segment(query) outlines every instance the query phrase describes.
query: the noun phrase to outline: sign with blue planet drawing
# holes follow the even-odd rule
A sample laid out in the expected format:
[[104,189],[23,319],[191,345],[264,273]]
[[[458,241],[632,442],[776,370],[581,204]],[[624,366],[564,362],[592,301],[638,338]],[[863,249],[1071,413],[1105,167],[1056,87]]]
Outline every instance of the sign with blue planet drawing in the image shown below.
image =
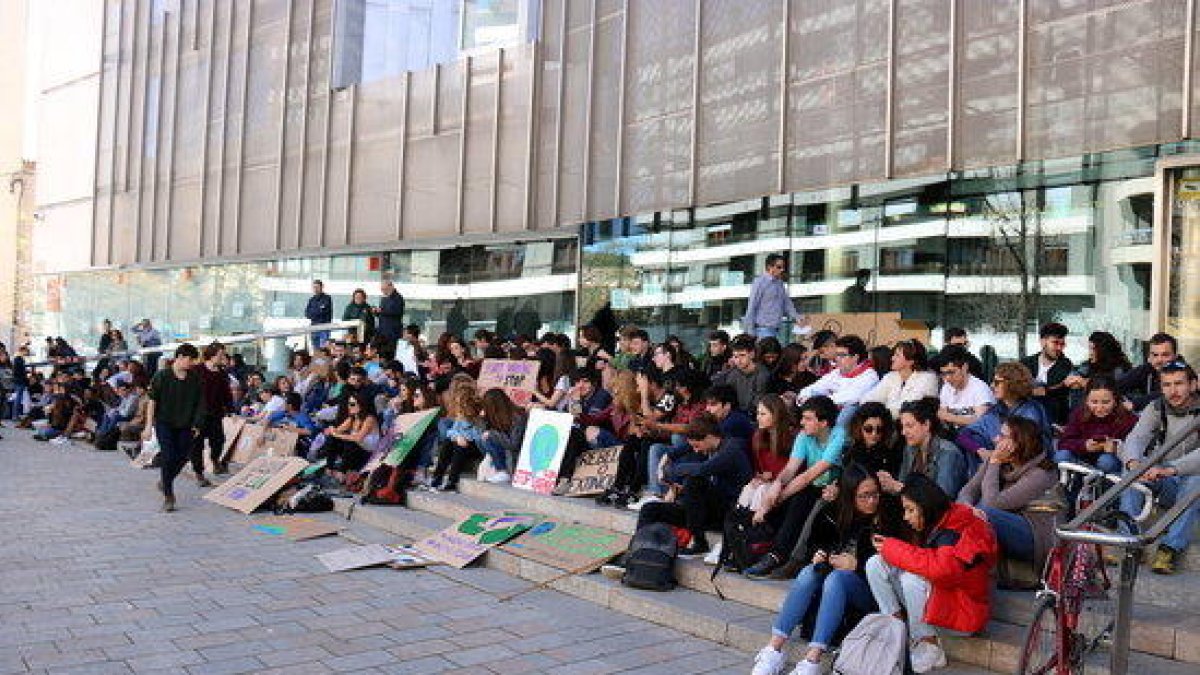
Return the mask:
[[548,495],[552,493],[557,482],[568,441],[573,418],[571,414],[538,409],[530,411],[528,422],[512,484],[516,487]]

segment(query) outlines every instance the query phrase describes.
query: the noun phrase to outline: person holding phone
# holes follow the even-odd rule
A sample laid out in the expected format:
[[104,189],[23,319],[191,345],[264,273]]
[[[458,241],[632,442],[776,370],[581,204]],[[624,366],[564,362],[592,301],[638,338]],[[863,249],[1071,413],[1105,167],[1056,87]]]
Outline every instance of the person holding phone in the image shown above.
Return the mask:
[[819,674],[822,655],[829,649],[838,629],[849,614],[865,615],[876,609],[866,578],[865,565],[874,552],[872,540],[881,492],[878,483],[869,471],[858,465],[852,465],[843,475],[838,486],[830,485],[823,491],[823,511],[817,516],[808,542],[800,542],[793,554],[809,561],[793,582],[773,625],[771,639],[755,658],[752,675],[779,675],[787,658],[781,649],[806,616],[813,602],[819,602],[812,638],[805,656],[792,673]]
[[1083,404],[1072,411],[1068,423],[1062,431],[1054,457],[1055,462],[1080,462],[1094,466],[1107,473],[1119,474],[1123,468],[1119,455],[1124,440],[1136,425],[1138,417],[1122,405],[1116,382],[1112,378],[1097,376],[1088,381]]

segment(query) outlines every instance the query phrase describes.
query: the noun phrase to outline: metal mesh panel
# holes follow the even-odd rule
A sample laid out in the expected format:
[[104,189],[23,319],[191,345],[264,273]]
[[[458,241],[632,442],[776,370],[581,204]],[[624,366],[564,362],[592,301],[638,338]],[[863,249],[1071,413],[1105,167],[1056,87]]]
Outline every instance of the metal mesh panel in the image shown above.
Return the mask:
[[893,129],[893,168],[896,175],[922,174],[945,169],[948,162],[947,128],[948,124],[950,13],[949,3],[944,0],[909,0],[897,4],[894,71],[895,91]]
[[543,31],[542,60],[538,106],[536,153],[536,187],[533,229],[553,228],[555,219],[554,201],[555,197],[557,165],[556,157],[557,143],[556,131],[558,114],[558,98],[560,89],[561,59],[560,23],[564,12],[563,0],[546,0],[543,6]]
[[456,134],[410,139],[407,146],[408,178],[403,202],[405,237],[444,236],[455,231],[455,188],[457,180],[457,169],[456,162],[444,160],[448,157],[456,157],[458,150],[458,138]]
[[294,3],[290,49],[292,54],[290,61],[286,95],[284,104],[286,108],[283,144],[283,159],[280,201],[280,242],[282,247],[293,247],[300,236],[302,197],[303,186],[301,182],[306,161],[305,138],[308,134],[306,115],[307,95],[310,83],[309,68],[311,60],[315,58],[314,50],[309,38],[309,30],[316,31],[314,11],[316,0]]
[[497,231],[520,231],[526,227],[526,205],[525,198],[529,143],[528,133],[529,97],[531,63],[534,57],[534,47],[522,46],[505,52],[499,128],[499,150],[497,183]]
[[247,72],[245,58],[247,45],[244,40],[245,28],[249,17],[250,3],[239,3],[233,7],[231,31],[232,45],[229,58],[227,79],[228,95],[223,133],[225,146],[223,151],[224,167],[222,186],[221,222],[219,226],[220,242],[218,254],[233,254],[238,252],[237,229],[240,225],[239,183],[242,157],[241,136],[243,121],[243,112],[248,105],[243,95]]
[[279,120],[285,95],[282,90],[286,51],[284,44],[286,16],[273,22],[259,8],[271,7],[274,3],[255,3],[254,24],[252,28],[247,93],[249,104],[246,108],[244,162],[247,168],[275,162],[278,149]]
[[839,0],[801,0],[791,5],[788,104],[786,189],[800,190],[852,182],[867,177],[884,176],[884,143],[886,119],[888,0],[860,0],[850,3]]
[[1178,136],[1181,105],[1180,89],[1173,85],[1182,81],[1183,23],[1182,2],[1145,0],[1096,9],[1033,7],[1029,24],[1027,150],[1031,157],[1051,157],[1166,140]]
[[[585,12],[584,25],[569,30],[567,44],[565,90],[563,100],[559,180],[559,193],[557,223],[575,223],[583,220],[582,209],[586,187],[583,183],[586,147],[589,76],[589,54],[590,34],[586,19],[589,15]],[[580,12],[579,7],[591,4],[575,2],[569,5],[572,9],[571,17],[576,17]]]
[[[178,70],[177,118],[173,125],[175,135],[172,151],[174,181],[171,188],[169,218],[167,224],[170,241],[170,257],[174,259],[195,258],[200,256],[199,233],[201,184],[204,178],[203,155],[206,112],[204,106],[207,83],[205,67],[198,54],[188,48],[185,31],[185,42]],[[183,15],[190,20],[190,12]]]
[[300,238],[302,247],[315,247],[321,244],[325,187],[324,162],[326,155],[324,140],[327,115],[332,98],[328,88],[330,62],[328,56],[331,37],[330,30],[332,0],[319,0],[313,43],[310,50],[312,81],[309,86],[308,117],[306,131],[306,151],[301,210],[302,217]]
[[347,238],[348,227],[347,178],[351,151],[349,134],[352,115],[357,104],[353,99],[357,90],[353,88],[333,93],[333,103],[330,113],[330,145],[329,145],[323,228],[326,245],[334,246],[343,244]]
[[119,4],[110,0],[105,2],[102,10],[106,15],[106,33],[103,37],[103,60],[101,70],[101,94],[99,114],[99,135],[96,140],[98,147],[98,161],[94,178],[96,191],[96,215],[93,224],[94,232],[93,255],[95,264],[103,264],[109,261],[108,235],[112,224],[109,214],[114,181],[113,162],[117,133],[116,118],[118,112],[117,83],[120,76],[118,62],[121,46],[117,40],[120,34],[121,8]]
[[[491,232],[492,153],[494,137],[493,126],[498,68],[498,54],[494,53],[474,58],[471,65],[470,94],[466,127],[466,151],[464,172],[463,217],[464,232]],[[457,163],[457,154],[453,159]]]
[[626,138],[626,150],[623,156],[623,213],[634,213],[666,209],[687,204],[690,167],[691,114],[694,36],[694,3],[690,0],[631,0],[629,23]]
[[[154,259],[154,207],[153,192],[155,188],[158,150],[158,134],[162,108],[162,78],[161,74],[162,32],[161,24],[157,22],[151,23],[149,18],[144,18],[148,25],[149,40],[146,44],[146,73],[142,85],[144,89],[144,108],[138,131],[138,186],[142,193],[137,214],[137,250],[139,260],[149,261]],[[43,184],[54,184],[49,180],[44,180]]]
[[593,75],[593,104],[591,112],[590,147],[587,220],[618,216],[615,195],[617,172],[616,166],[620,129],[619,91],[622,69],[621,52],[623,36],[623,14],[619,3],[615,11],[597,17],[595,57],[595,69]]
[[403,77],[395,77],[385,80],[378,80],[359,85],[355,132],[350,223],[351,241],[355,243],[394,241],[399,169],[400,135],[402,131]]
[[437,125],[438,134],[461,129],[462,125],[462,93],[463,89],[465,61],[443,64],[438,80],[437,103],[438,116]]
[[955,153],[956,165],[969,167],[1014,161],[1016,155],[1018,90],[1020,0],[960,0],[959,43],[957,52],[958,84],[955,137],[956,149]]
[[779,85],[783,26],[781,4],[775,0],[744,0],[735,4],[718,0],[706,0],[703,4],[700,106],[698,112],[698,165],[697,204],[720,203],[776,191],[779,150],[778,138],[780,109]]

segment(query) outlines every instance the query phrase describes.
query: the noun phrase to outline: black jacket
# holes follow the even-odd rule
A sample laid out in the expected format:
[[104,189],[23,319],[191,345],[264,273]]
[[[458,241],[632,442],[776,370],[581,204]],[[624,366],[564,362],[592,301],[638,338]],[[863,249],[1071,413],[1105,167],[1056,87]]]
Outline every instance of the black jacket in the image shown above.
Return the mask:
[[393,291],[390,295],[385,295],[380,298],[377,328],[378,334],[389,339],[399,339],[402,334],[403,324],[403,317],[405,309],[405,301],[402,295],[397,291]]
[[[1069,400],[1070,390],[1062,386],[1063,380],[1073,372],[1073,365],[1069,358],[1063,356],[1053,363],[1047,374],[1047,380],[1044,384],[1047,388],[1046,396],[1033,397],[1042,404],[1052,422],[1061,425],[1066,424],[1070,409]],[[1036,380],[1039,370],[1040,353],[1036,353],[1021,360]]]
[[1135,411],[1141,411],[1148,405],[1161,396],[1160,377],[1158,371],[1149,364],[1142,364],[1132,369],[1118,380],[1118,392],[1133,403]]
[[307,303],[305,311],[305,316],[312,324],[320,324],[331,323],[333,314],[332,299],[327,293],[320,293],[310,297]]

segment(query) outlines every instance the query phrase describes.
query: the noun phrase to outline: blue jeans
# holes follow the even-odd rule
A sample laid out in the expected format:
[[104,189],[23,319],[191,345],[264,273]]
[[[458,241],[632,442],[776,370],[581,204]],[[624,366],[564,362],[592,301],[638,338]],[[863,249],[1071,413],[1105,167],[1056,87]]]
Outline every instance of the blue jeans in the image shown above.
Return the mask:
[[493,432],[485,432],[482,437],[481,449],[490,457],[493,467],[497,471],[509,472],[508,463],[507,450],[504,445],[495,439]]
[[660,497],[664,496],[667,488],[658,480],[658,469],[663,456],[667,455],[671,450],[689,448],[685,437],[680,434],[672,434],[670,444],[662,443],[655,443],[650,446],[647,453],[647,473],[646,492]]
[[809,646],[827,650],[843,620],[848,607],[866,613],[874,611],[876,604],[867,582],[854,571],[834,570],[824,574],[818,573],[812,564],[803,569],[793,582],[772,628],[773,635],[787,639],[802,621],[814,599],[819,598],[816,622]]
[[26,387],[20,385],[16,385],[12,394],[12,402],[9,408],[9,419],[16,420],[24,414],[24,407],[23,403],[26,393]]
[[1120,474],[1122,470],[1121,460],[1116,455],[1109,453],[1101,453],[1097,455],[1078,455],[1069,450],[1056,450],[1053,455],[1054,463],[1069,462],[1091,465],[1106,473],[1115,474]]
[[1021,515],[1000,509],[985,506],[980,508],[985,514],[995,533],[1002,552],[1005,557],[1011,558],[1023,561],[1032,561],[1034,554],[1034,537],[1032,527],[1028,520]]
[[764,326],[756,326],[754,329],[753,334],[757,339],[761,339],[771,337],[778,337],[779,332],[778,327]]
[[849,429],[851,420],[860,406],[856,403],[852,403],[844,406],[840,411],[836,421],[835,425],[844,429]]
[[[1162,506],[1169,508],[1185,496],[1200,489],[1200,476],[1173,476],[1160,479],[1147,484]],[[1185,512],[1168,530],[1161,543],[1178,552],[1185,551],[1189,545],[1200,506],[1200,501]],[[1128,489],[1121,497],[1121,510],[1132,517],[1139,513],[1143,504],[1143,498],[1140,492]]]

